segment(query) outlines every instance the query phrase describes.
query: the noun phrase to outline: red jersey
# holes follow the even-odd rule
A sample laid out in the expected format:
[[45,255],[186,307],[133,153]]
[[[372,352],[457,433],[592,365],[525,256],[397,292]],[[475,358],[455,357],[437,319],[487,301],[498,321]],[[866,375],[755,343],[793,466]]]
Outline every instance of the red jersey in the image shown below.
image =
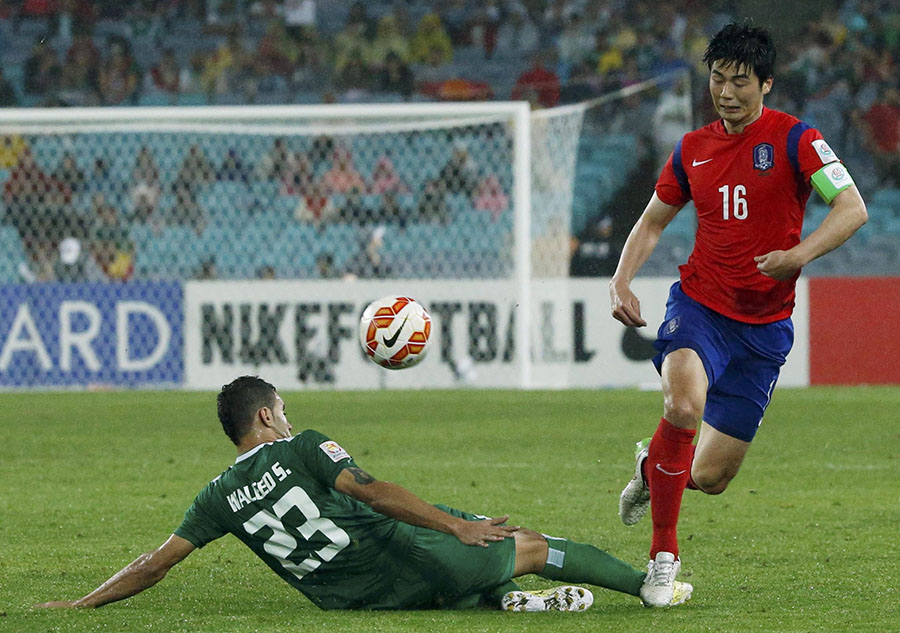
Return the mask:
[[727,134],[721,120],[687,134],[678,143],[663,169],[656,186],[657,197],[666,204],[678,207],[693,199],[698,221],[694,248],[686,264],[679,267],[683,292],[698,302],[730,318],[747,323],[769,323],[789,317],[794,305],[796,275],[787,281],[777,281],[758,272],[754,257],[775,250],[788,250],[800,242],[805,206],[811,191],[810,177],[824,165],[837,159],[818,131],[790,115],[763,107],[762,115],[739,134]]

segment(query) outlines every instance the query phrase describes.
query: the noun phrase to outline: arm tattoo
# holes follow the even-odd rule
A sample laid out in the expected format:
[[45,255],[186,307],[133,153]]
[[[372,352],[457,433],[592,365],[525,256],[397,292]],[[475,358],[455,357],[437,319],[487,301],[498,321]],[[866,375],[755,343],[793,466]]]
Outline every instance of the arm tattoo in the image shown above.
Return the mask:
[[356,482],[361,485],[365,485],[370,484],[376,481],[376,479],[362,469],[357,467],[348,467],[346,470],[352,474]]

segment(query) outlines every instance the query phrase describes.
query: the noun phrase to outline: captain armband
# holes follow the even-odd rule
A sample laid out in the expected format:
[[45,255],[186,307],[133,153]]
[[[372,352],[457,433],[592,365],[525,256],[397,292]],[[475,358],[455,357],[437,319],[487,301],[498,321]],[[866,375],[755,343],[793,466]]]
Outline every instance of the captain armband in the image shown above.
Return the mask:
[[812,175],[811,180],[812,186],[825,202],[829,205],[840,192],[854,185],[854,181],[845,167],[839,162],[834,162],[824,166]]

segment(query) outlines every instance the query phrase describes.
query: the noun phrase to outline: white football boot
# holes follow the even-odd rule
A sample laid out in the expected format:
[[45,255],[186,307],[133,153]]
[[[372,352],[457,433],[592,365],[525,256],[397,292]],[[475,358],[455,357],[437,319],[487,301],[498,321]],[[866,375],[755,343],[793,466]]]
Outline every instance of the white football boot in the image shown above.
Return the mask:
[[521,590],[508,592],[501,598],[501,609],[508,611],[527,612],[552,611],[586,611],[593,603],[593,594],[585,588],[574,586],[561,586],[555,588],[537,591],[525,591]]
[[644,480],[642,472],[643,463],[648,458],[650,438],[646,438],[636,443],[635,454],[635,468],[634,475],[621,493],[619,501],[619,515],[624,525],[634,525],[645,515],[650,505],[650,493],[649,486]]
[[689,583],[674,580],[680,570],[681,561],[669,552],[659,552],[655,559],[648,562],[648,573],[640,590],[640,597],[644,606],[649,607],[668,607],[682,604],[690,598],[693,588]]

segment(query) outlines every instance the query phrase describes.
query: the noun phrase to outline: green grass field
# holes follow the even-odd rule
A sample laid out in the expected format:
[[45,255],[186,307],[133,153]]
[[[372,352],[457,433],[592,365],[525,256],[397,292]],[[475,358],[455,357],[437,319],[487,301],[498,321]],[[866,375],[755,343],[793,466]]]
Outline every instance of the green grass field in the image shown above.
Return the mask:
[[[0,631],[187,631],[230,632],[323,630],[337,632],[616,631],[804,631],[897,631],[900,568],[900,388],[779,390],[740,474],[726,493],[716,498],[689,491],[685,494],[680,531],[684,577],[696,586],[690,603],[672,610],[644,610],[636,598],[597,589],[593,609],[583,614],[509,614],[496,611],[322,612],[272,573],[233,537],[226,537],[193,554],[157,586],[132,599],[92,611],[33,611],[34,602],[81,597],[142,552],[158,546],[176,527],[197,490],[234,460],[234,451],[215,419],[214,393],[33,393],[0,395]],[[644,566],[650,534],[649,519],[629,529],[616,516],[618,494],[633,469],[632,443],[655,429],[660,409],[660,394],[629,391],[516,392],[450,392],[332,393],[283,393],[295,431],[313,427],[337,439],[373,476],[401,483],[427,500],[494,515],[509,513],[514,523],[597,545],[638,566]],[[527,576],[521,584],[530,588],[550,586],[549,581]]]

